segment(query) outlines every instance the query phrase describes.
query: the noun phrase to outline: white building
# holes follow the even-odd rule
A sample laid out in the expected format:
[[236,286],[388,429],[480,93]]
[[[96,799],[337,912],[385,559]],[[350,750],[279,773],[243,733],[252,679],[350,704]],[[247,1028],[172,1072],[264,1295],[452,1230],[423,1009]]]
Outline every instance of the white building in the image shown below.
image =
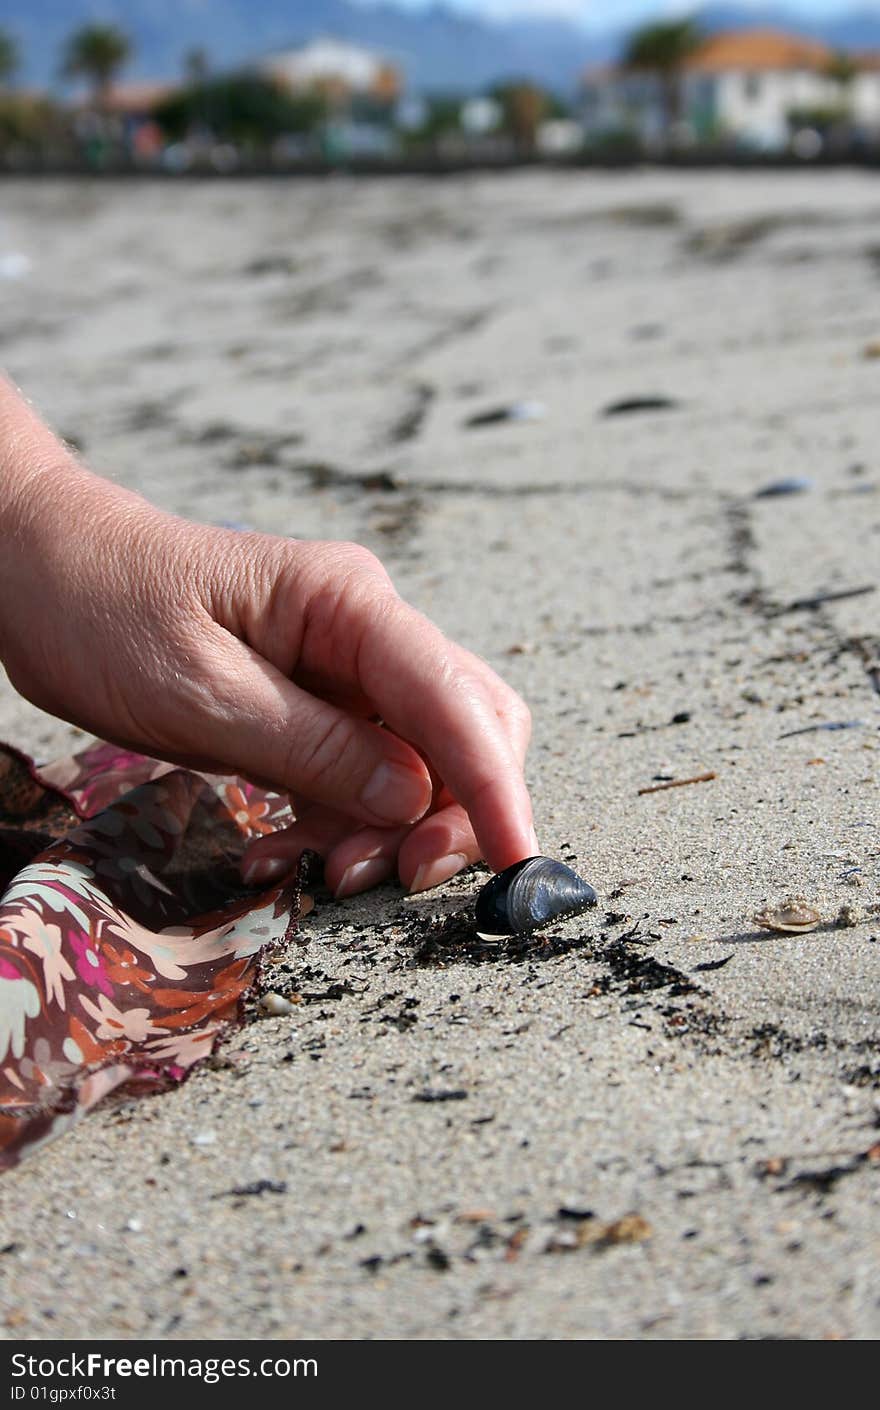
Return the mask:
[[793,128],[815,113],[844,113],[852,126],[867,136],[880,136],[880,59],[876,56],[850,56],[853,67],[852,77],[835,76],[835,52],[817,41],[772,30],[749,30],[715,35],[704,41],[685,62],[677,79],[670,113],[670,95],[658,74],[615,67],[586,74],[583,87],[583,117],[588,136],[611,132],[628,132],[650,145],[665,133],[668,117],[677,125],[678,135],[691,140],[732,140],[767,151],[787,146]]
[[399,71],[383,56],[362,46],[329,37],[314,39],[303,45],[275,52],[265,56],[256,63],[257,70],[295,90],[318,89],[353,96],[365,96],[391,101],[397,97],[402,85]]
[[867,53],[856,56],[856,71],[851,81],[849,99],[853,113],[857,115],[857,121],[871,134],[880,134],[880,54]]

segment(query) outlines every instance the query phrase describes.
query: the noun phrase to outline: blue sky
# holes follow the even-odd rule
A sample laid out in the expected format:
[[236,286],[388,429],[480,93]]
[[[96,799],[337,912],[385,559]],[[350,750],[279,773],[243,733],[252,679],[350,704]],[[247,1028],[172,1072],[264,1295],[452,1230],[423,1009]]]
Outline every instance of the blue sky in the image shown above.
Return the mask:
[[[699,0],[689,4],[668,0],[445,0],[457,8],[490,17],[503,19],[527,15],[531,17],[561,17],[581,22],[587,26],[605,28],[612,24],[616,26],[669,13],[687,13],[699,8]],[[880,10],[880,0],[787,0],[790,8],[805,15],[833,15],[855,10]],[[396,0],[401,4],[413,9],[424,8],[433,0]],[[755,9],[762,9],[762,0],[738,0],[745,5],[752,4]]]

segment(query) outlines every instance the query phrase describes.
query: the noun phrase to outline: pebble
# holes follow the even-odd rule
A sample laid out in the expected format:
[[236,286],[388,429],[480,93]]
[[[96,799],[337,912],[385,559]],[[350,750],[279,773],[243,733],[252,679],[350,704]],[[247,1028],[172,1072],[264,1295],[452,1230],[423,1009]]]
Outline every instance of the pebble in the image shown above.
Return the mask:
[[755,498],[767,498],[784,496],[806,492],[813,488],[813,481],[806,477],[790,477],[771,482],[755,492]]
[[857,926],[866,919],[866,914],[863,908],[852,903],[844,903],[839,909],[836,922],[839,927],[849,928]]
[[646,412],[675,409],[681,404],[673,398],[660,395],[648,395],[625,398],[606,405],[600,413],[604,416],[615,416]]
[[465,427],[472,428],[488,426],[507,421],[518,422],[526,422],[540,420],[546,416],[546,407],[542,403],[535,401],[520,401],[508,405],[496,407],[471,415],[464,423]]

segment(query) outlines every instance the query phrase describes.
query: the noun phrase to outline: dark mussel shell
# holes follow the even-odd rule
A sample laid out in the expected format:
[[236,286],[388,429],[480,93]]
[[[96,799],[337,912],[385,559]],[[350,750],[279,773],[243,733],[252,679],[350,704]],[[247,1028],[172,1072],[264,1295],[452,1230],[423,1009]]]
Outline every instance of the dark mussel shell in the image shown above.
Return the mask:
[[566,865],[548,857],[537,856],[520,861],[492,878],[482,889],[477,898],[475,916],[478,933],[492,936],[517,935],[537,929],[565,916],[576,915],[597,902],[595,890]]

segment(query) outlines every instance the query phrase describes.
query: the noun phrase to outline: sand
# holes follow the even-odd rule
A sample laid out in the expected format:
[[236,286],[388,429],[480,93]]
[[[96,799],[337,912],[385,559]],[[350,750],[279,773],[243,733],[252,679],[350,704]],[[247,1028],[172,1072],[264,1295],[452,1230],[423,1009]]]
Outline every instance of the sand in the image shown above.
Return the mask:
[[[278,978],[308,997],[292,1016],[254,1021],[178,1092],[103,1109],[0,1181],[1,1329],[12,1337],[501,1339],[872,1338],[880,1333],[880,1164],[878,1160],[878,806],[877,594],[798,609],[799,599],[877,582],[880,517],[876,414],[880,367],[862,348],[879,335],[876,177],[850,173],[526,173],[493,177],[216,184],[5,182],[0,190],[0,250],[28,252],[32,273],[0,284],[0,357],[60,432],[80,445],[92,466],[185,515],[308,537],[356,538],[381,554],[402,593],[505,674],[533,705],[536,733],[528,767],[543,849],[572,858],[600,895],[597,912],[567,922],[529,956],[446,956],[442,967],[415,959],[416,921],[467,903],[480,879],[473,873],[417,899],[390,884],[345,904],[320,896]],[[2,688],[0,734],[44,757],[69,750],[77,735]],[[791,892],[815,904],[825,923],[805,936],[758,931],[753,912]],[[524,398],[545,404],[544,419],[467,429],[468,416]],[[608,403],[649,394],[674,400],[669,408],[603,417]],[[813,482],[799,496],[754,498],[762,485],[795,475]],[[641,795],[654,782],[709,772],[713,781]],[[820,723],[859,720],[857,729],[781,736]],[[229,1191],[262,1180],[286,1187],[238,1197]]]

